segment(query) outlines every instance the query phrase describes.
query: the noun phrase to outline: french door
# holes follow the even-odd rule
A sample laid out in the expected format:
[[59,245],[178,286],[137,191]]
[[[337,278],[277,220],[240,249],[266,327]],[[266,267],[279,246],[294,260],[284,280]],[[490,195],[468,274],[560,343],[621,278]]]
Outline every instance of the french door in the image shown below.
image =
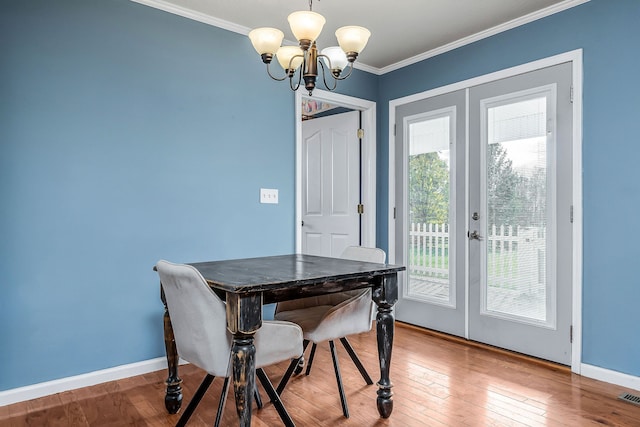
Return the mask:
[[396,261],[402,260],[407,267],[396,315],[400,320],[565,364],[571,363],[572,251],[571,201],[572,197],[572,152],[571,63],[565,63],[403,105],[396,108]]
[[464,336],[466,307],[464,279],[465,275],[465,232],[463,232],[465,220],[465,143],[466,139],[465,112],[465,91],[461,90],[399,106],[397,110],[396,135],[397,140],[396,193],[398,200],[396,204],[396,217],[405,221],[396,221],[396,260],[402,260],[407,269],[401,280],[402,294],[396,306],[396,315],[399,320],[427,327],[455,335]]

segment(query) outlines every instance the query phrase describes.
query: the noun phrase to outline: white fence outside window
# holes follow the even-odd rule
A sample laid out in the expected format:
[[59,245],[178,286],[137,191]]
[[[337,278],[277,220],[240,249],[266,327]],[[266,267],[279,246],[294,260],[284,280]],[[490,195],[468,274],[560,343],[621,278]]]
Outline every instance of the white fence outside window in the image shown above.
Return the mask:
[[[489,286],[507,289],[517,288],[535,293],[545,286],[545,227],[496,226],[491,224],[487,237],[487,277]],[[449,224],[429,224],[411,223],[409,234],[409,276],[414,280],[444,285],[449,283],[449,253],[450,247]]]

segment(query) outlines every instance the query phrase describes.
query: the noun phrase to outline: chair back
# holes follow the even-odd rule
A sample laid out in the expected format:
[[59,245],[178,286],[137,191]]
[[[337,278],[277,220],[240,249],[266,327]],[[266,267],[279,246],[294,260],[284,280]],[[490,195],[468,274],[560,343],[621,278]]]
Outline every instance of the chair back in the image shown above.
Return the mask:
[[[359,290],[348,291],[322,295],[311,297],[302,298],[290,301],[279,302],[276,307],[276,313],[283,311],[288,311],[292,310],[325,305],[330,306],[336,306],[353,297],[367,291],[368,290],[357,289]],[[377,263],[385,263],[386,259],[386,254],[384,250],[378,248],[374,248],[358,246],[348,246],[341,255],[340,258],[358,261]]]
[[228,376],[229,355],[231,348],[231,336],[226,327],[226,307],[223,301],[213,292],[197,269],[191,266],[183,264],[176,264],[161,260],[156,264],[156,269],[159,275],[166,302],[171,318],[178,355],[183,359],[199,367],[212,375],[224,377]]
[[365,262],[380,263],[385,263],[386,259],[386,255],[385,251],[379,248],[374,248],[358,246],[348,246],[342,253],[340,258],[361,261]]

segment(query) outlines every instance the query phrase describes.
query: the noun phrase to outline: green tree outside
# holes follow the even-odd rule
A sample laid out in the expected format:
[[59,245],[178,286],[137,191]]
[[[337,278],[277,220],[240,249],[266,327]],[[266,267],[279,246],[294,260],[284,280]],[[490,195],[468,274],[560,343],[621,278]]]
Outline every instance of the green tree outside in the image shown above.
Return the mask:
[[449,182],[449,168],[446,162],[440,158],[437,152],[432,152],[409,156],[409,189],[410,223],[426,223],[445,224],[449,223],[449,197],[450,193]]

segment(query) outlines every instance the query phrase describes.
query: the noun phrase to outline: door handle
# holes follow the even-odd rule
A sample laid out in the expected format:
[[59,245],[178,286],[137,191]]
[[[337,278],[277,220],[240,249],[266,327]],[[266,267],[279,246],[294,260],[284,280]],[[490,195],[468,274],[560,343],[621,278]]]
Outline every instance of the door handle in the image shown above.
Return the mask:
[[482,235],[481,237],[475,229],[473,232],[469,232],[467,233],[469,240],[482,240]]

